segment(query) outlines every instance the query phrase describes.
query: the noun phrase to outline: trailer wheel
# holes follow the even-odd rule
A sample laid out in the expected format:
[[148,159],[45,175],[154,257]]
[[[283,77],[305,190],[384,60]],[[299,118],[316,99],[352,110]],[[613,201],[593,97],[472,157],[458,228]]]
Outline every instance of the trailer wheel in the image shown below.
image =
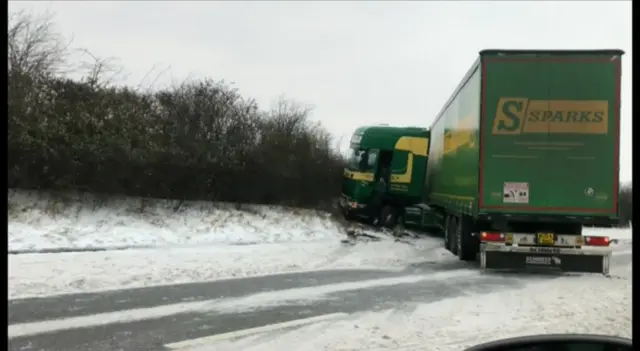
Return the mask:
[[350,221],[352,221],[356,218],[354,214],[348,211],[343,211],[343,215],[345,220]]
[[456,227],[456,234],[457,254],[460,260],[465,261],[475,261],[477,251],[475,239],[471,235],[472,228],[471,227],[471,222],[468,218],[463,215],[462,218],[460,218]]
[[444,245],[445,249],[451,251],[450,235],[451,229],[451,216],[446,216],[445,221],[445,226],[443,235],[444,239]]
[[449,241],[450,249],[449,251],[456,255],[458,254],[458,250],[459,246],[457,242],[458,240],[458,236],[456,235],[458,224],[458,220],[455,216],[450,216],[449,229],[446,234],[449,236]]
[[396,225],[398,216],[396,210],[392,207],[388,205],[385,205],[381,212],[381,224],[385,227],[391,229]]

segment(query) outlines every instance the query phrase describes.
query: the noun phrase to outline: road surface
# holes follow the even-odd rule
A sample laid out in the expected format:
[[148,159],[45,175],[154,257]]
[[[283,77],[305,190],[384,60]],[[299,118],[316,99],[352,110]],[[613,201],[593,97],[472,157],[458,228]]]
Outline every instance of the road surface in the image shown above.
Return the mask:
[[[98,293],[12,300],[8,301],[9,349],[17,351],[42,350],[108,351],[167,350],[166,345],[186,340],[334,313],[349,313],[380,310],[389,308],[410,309],[416,304],[436,301],[465,294],[479,294],[493,292],[500,289],[520,288],[533,280],[558,279],[559,275],[504,275],[479,272],[474,265],[461,262],[453,262],[448,264],[414,265],[401,272],[366,270],[349,270],[297,273],[189,284],[153,287]],[[293,291],[313,293],[325,289],[319,298],[299,298],[270,304],[258,299],[249,298],[241,305],[227,310],[208,307],[216,305],[207,301],[222,299],[229,301],[261,293],[285,296]],[[614,257],[614,262],[631,261],[628,256]],[[367,285],[358,286],[358,282],[373,282]]]
[[[520,287],[531,279],[555,279],[551,276],[527,277],[483,275],[462,263],[456,263],[454,270],[464,274],[457,278],[429,280],[343,290],[326,294],[322,299],[300,300],[282,304],[262,306],[258,302],[255,307],[237,311],[191,311],[135,321],[122,321],[113,324],[90,326],[77,325],[70,329],[20,336],[10,339],[8,347],[12,350],[110,350],[165,350],[164,345],[179,341],[304,318],[339,312],[347,313],[396,307],[404,305],[408,308],[415,303],[435,301],[472,292],[480,293],[493,291],[498,288]],[[347,270],[288,274],[202,283],[155,287],[90,294],[69,295],[57,297],[10,300],[8,318],[10,325],[25,324],[136,309],[158,307],[180,303],[189,303],[224,298],[237,298],[263,292],[280,291],[284,294],[294,288],[307,288],[332,286],[340,283],[390,279],[437,273],[454,267],[426,267],[414,266],[402,272]]]

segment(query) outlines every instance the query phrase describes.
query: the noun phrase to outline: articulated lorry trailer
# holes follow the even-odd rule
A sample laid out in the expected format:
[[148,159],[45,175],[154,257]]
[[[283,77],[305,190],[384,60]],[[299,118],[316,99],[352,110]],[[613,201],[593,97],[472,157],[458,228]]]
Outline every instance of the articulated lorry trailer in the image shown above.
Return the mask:
[[[543,51],[539,50],[484,50],[468,72],[429,128],[364,127],[357,129],[351,140],[351,155],[349,165],[345,172],[340,204],[346,217],[360,216],[380,219],[382,225],[393,226],[397,221],[443,235],[444,246],[463,261],[479,260],[483,269],[557,268],[564,271],[608,273],[611,253],[608,237],[582,235],[583,226],[610,227],[618,224],[620,99],[622,50]],[[386,176],[386,189],[380,206],[370,207],[381,178]]]

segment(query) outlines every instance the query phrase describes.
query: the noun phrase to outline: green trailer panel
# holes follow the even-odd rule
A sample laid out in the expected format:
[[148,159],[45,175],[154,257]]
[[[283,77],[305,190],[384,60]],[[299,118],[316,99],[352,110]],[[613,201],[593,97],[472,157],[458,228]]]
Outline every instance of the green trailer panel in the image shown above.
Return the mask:
[[431,140],[425,182],[425,192],[424,197],[427,203],[446,208],[471,215],[475,214],[477,207],[479,170],[479,139],[481,88],[481,70],[478,60],[469,71],[453,95],[439,114],[431,127]]
[[512,53],[485,52],[482,56],[482,135],[480,147],[479,209],[484,212],[555,214],[616,217],[617,213],[618,194],[621,51]]

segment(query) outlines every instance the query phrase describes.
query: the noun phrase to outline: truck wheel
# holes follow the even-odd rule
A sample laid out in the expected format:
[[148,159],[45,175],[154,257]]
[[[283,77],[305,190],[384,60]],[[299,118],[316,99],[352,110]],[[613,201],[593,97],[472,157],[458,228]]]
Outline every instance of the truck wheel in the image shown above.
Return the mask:
[[449,224],[450,224],[450,230],[448,230],[449,239],[450,251],[455,255],[459,254],[458,253],[458,249],[459,245],[458,246],[457,240],[458,238],[456,234],[458,225],[458,220],[455,216],[451,216]]
[[471,236],[472,227],[471,225],[471,221],[463,215],[458,222],[456,229],[456,234],[457,254],[460,260],[465,261],[475,261],[476,259],[477,247],[475,238]]
[[445,226],[443,235],[444,239],[444,245],[445,249],[451,251],[450,239],[451,225],[451,218],[450,216],[446,216],[445,221]]
[[356,218],[355,217],[352,212],[344,211],[343,214],[345,220],[350,221],[352,221]]
[[392,207],[387,205],[382,209],[381,214],[381,224],[385,227],[391,229],[396,225],[397,219],[397,214],[396,210]]

